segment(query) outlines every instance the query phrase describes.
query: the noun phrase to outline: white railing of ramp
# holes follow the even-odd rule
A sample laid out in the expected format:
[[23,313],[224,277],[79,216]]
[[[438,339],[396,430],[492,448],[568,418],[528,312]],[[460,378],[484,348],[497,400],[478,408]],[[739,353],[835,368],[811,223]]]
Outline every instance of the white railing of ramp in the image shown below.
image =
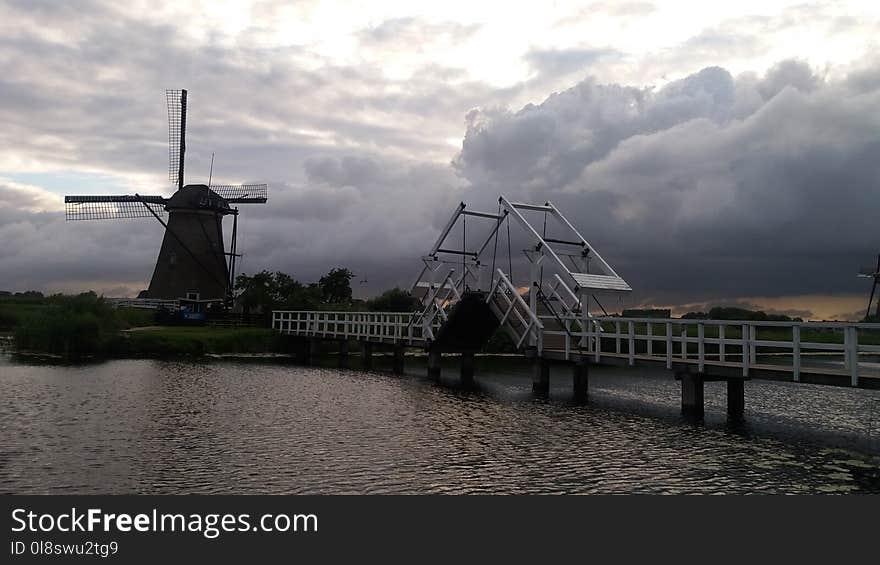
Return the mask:
[[501,326],[506,328],[518,349],[523,347],[528,337],[528,345],[535,348],[540,356],[543,348],[544,327],[541,321],[523,300],[516,288],[501,269],[497,269],[492,286],[487,296],[487,302],[499,320]]
[[421,314],[417,312],[348,312],[326,311],[273,311],[272,328],[284,334],[308,337],[361,340],[414,345],[424,345],[427,341],[421,323],[413,323]]
[[789,372],[795,382],[800,381],[802,373],[808,372],[849,378],[851,386],[859,386],[859,378],[880,378],[880,323],[820,322],[795,322],[599,317],[588,322],[586,332],[577,326],[567,331],[544,331],[545,335],[555,335],[555,342],[565,339],[565,346],[557,351],[567,360],[577,350],[577,343],[586,337],[590,346],[588,352],[598,363],[604,358],[625,358],[632,366],[638,361],[665,361],[666,368],[672,368],[673,363],[684,362],[692,364],[702,373],[708,366],[740,368],[743,376],[748,376],[753,368]]

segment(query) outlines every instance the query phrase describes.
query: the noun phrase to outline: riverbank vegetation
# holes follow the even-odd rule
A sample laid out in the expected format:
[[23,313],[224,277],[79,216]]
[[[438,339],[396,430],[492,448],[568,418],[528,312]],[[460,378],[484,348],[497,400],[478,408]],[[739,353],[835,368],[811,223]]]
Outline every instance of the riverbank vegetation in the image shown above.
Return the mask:
[[282,336],[268,328],[226,328],[204,327],[149,327],[122,332],[121,339],[114,341],[113,355],[129,357],[166,357],[199,356],[209,354],[254,354],[277,353],[285,350]]
[[6,297],[1,301],[4,325],[10,325],[17,349],[36,351],[70,357],[102,355],[116,348],[115,343],[120,337],[120,331],[152,323],[152,312],[130,309],[116,309],[92,292],[72,296],[58,295],[47,297],[29,296],[18,299]]
[[190,327],[159,325],[155,310],[116,308],[93,292],[71,295],[58,294],[49,296],[33,291],[18,293],[0,292],[0,332],[12,336],[17,351],[55,355],[69,359],[89,357],[165,357],[213,354],[259,354],[285,351],[282,339],[269,328],[272,311],[277,309],[332,310],[415,311],[420,303],[401,288],[393,288],[370,300],[354,299],[351,284],[354,274],[346,268],[335,268],[313,283],[302,283],[287,273],[263,271],[251,276],[243,274],[236,278],[236,306],[245,314],[262,315],[257,327]]
[[[76,295],[45,295],[32,291],[18,293],[0,292],[0,333],[12,335],[17,350],[52,354],[72,359],[87,357],[165,357],[213,354],[256,354],[284,352],[286,348],[282,337],[269,328],[272,310],[391,311],[400,312],[417,311],[421,304],[405,290],[396,287],[368,300],[354,299],[350,281],[356,276],[346,268],[335,268],[314,283],[302,283],[287,273],[262,271],[253,275],[241,274],[236,279],[236,305],[243,313],[262,316],[259,327],[159,326],[153,310],[115,308],[92,291]],[[714,307],[707,312],[691,312],[681,317],[687,319],[773,321],[790,321],[798,319],[739,308]],[[801,336],[802,341],[826,343],[843,343],[843,332],[836,329],[805,329]],[[505,331],[499,330],[484,348],[486,352],[505,353],[516,350]],[[791,329],[767,326],[758,328],[758,340],[790,341]],[[623,311],[622,316],[636,318],[669,318],[669,310],[640,309]],[[860,331],[860,343],[880,344],[880,332]],[[665,323],[652,324],[652,331],[655,337],[665,336]],[[739,339],[741,329],[730,325],[725,333],[728,338]],[[709,324],[705,329],[705,338],[717,338],[718,328]],[[646,322],[634,323],[636,334],[646,334]],[[615,339],[603,338],[603,348],[616,346]],[[686,328],[689,337],[696,337],[697,327],[693,325]],[[614,324],[603,324],[605,332],[614,333]],[[656,341],[655,350],[662,350],[664,344]]]
[[281,350],[280,337],[268,328],[236,328],[153,326],[155,311],[112,307],[102,297],[90,292],[73,296],[57,295],[46,297],[32,295],[15,299],[8,296],[0,298],[0,309],[3,313],[3,329],[12,335],[17,351],[54,355],[69,359],[92,357],[168,357],[213,354],[247,354],[276,352]]

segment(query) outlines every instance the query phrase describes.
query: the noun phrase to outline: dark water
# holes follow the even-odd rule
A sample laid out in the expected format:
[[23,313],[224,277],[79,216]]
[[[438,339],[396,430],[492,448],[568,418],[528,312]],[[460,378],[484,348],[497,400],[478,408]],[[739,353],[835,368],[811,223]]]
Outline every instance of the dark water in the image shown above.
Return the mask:
[[880,492],[880,392],[825,387],[754,382],[746,384],[746,421],[727,424],[723,384],[707,384],[706,421],[697,424],[679,417],[679,386],[667,373],[611,369],[591,371],[591,404],[579,407],[569,401],[571,383],[567,371],[554,371],[550,399],[533,398],[526,368],[510,360],[478,360],[478,391],[455,388],[452,369],[443,387],[424,379],[424,367],[408,359],[413,375],[303,367],[286,364],[222,361],[188,362],[125,360],[78,366],[31,364],[0,355],[0,492],[31,493],[741,493]]

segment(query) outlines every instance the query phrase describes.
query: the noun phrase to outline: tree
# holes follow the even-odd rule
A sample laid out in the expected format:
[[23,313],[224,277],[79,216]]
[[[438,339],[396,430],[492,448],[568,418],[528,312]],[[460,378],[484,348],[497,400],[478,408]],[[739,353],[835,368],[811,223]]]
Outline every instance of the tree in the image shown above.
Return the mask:
[[353,275],[346,269],[334,269],[317,283],[303,284],[288,274],[279,271],[271,272],[264,270],[252,276],[243,273],[236,278],[235,289],[237,293],[237,300],[245,313],[257,312],[268,313],[274,310],[312,310],[321,308],[322,304],[328,303],[346,305],[351,302],[351,291],[349,280]]
[[384,292],[379,296],[368,301],[367,308],[373,311],[398,312],[409,312],[416,311],[421,309],[421,304],[419,300],[411,295],[410,293],[399,288],[394,288]]
[[276,300],[274,274],[264,270],[252,276],[242,273],[236,277],[235,285],[235,289],[238,293],[238,300],[242,307],[244,313],[248,314],[253,310],[258,310],[264,312],[270,311],[274,308]]
[[350,283],[351,279],[355,276],[351,271],[346,268],[335,268],[319,279],[318,285],[321,291],[324,303],[337,304],[341,304],[351,302],[352,298],[352,291]]

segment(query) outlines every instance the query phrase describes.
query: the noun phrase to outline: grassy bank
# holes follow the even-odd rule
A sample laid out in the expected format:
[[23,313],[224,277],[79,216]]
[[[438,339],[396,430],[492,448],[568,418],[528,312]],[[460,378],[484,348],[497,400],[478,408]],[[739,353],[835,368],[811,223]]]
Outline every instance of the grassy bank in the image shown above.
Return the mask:
[[119,331],[152,323],[152,313],[139,310],[114,308],[93,293],[85,293],[75,296],[55,296],[30,300],[3,300],[5,324],[13,324],[13,333],[16,347],[23,351],[35,351],[73,358],[106,354],[113,349],[120,338]]
[[223,328],[201,327],[151,327],[135,330],[122,332],[109,353],[115,356],[153,357],[195,356],[207,354],[248,354],[277,352],[282,350],[280,336],[268,328]]

